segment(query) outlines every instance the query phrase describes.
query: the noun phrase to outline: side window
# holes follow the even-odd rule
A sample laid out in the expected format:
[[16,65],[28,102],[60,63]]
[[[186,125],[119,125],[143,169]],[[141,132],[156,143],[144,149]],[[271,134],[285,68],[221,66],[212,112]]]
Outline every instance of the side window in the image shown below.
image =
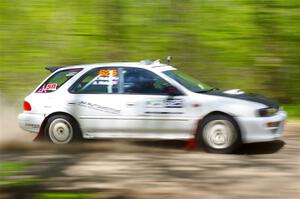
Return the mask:
[[58,89],[66,82],[83,69],[81,68],[76,68],[74,69],[70,69],[64,70],[57,72],[53,75],[41,86],[39,88],[36,92],[39,93],[48,93],[56,91]]
[[111,68],[102,68],[94,69],[89,72],[86,74],[77,82],[75,84],[71,89],[70,91],[73,93],[77,93],[96,94],[105,94],[118,93],[118,85],[119,83],[118,70],[117,68],[113,68],[109,67]]
[[167,94],[167,87],[171,85],[166,81],[154,73],[150,71],[140,68],[123,68],[122,71],[123,86],[123,90],[125,94],[146,94],[163,95]]

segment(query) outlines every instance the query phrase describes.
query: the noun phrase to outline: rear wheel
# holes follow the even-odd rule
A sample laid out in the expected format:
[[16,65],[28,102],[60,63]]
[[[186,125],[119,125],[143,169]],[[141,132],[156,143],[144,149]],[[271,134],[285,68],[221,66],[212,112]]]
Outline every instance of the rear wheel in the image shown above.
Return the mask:
[[48,119],[47,124],[45,128],[45,134],[49,141],[55,144],[67,144],[73,142],[78,139],[80,134],[78,126],[75,120],[69,116],[65,115],[54,115]]
[[203,148],[208,152],[217,153],[233,153],[241,144],[241,138],[238,126],[234,119],[229,116],[220,114],[212,115],[205,118],[202,123],[198,133],[198,140]]

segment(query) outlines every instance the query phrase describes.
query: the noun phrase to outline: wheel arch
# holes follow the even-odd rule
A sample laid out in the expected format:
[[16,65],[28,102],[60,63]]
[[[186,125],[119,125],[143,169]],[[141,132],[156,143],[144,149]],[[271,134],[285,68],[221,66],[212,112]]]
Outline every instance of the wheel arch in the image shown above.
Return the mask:
[[206,118],[212,115],[224,115],[231,118],[235,123],[238,131],[240,135],[241,136],[242,136],[240,124],[239,123],[236,119],[234,115],[220,111],[214,111],[210,112],[204,116],[204,117],[199,120],[197,126],[195,134],[196,138],[197,137],[200,130],[201,130],[203,122]]
[[[58,112],[54,112],[46,116],[41,125],[38,136],[37,137],[42,137],[44,136],[44,132],[47,122],[49,118],[55,115],[63,115],[67,116],[71,118],[75,121],[77,126],[78,126],[80,133],[82,136],[82,131],[79,123],[75,117],[68,113],[67,112],[57,111]],[[36,138],[38,139],[40,138]]]

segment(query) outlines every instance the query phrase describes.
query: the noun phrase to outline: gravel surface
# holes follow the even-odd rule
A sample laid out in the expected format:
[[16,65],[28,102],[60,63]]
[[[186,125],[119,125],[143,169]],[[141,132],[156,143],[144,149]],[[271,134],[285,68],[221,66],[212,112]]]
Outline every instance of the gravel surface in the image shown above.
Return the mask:
[[292,133],[293,136],[286,136],[282,141],[245,145],[239,154],[227,155],[208,154],[200,150],[188,151],[183,149],[185,142],[175,141],[96,141],[65,147],[59,147],[43,144],[25,144],[11,143],[1,148],[1,162],[29,162],[30,166],[23,171],[12,176],[2,178],[2,181],[12,181],[18,179],[41,179],[36,182],[17,186],[0,185],[1,192],[0,197],[5,198],[29,198],[39,193],[48,192],[84,192],[99,194],[94,198],[208,198],[212,199],[225,198],[300,198],[300,138],[299,134]]

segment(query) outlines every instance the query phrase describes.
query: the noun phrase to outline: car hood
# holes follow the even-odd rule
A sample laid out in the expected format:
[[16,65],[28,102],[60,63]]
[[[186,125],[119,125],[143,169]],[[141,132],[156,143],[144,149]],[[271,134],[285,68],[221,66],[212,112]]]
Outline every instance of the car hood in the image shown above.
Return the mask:
[[219,90],[212,90],[202,94],[217,96],[225,97],[243,100],[259,103],[266,105],[268,107],[270,107],[278,109],[280,106],[278,103],[263,96],[256,94],[249,93],[245,93],[239,90],[239,89],[236,89],[232,90],[225,91]]

